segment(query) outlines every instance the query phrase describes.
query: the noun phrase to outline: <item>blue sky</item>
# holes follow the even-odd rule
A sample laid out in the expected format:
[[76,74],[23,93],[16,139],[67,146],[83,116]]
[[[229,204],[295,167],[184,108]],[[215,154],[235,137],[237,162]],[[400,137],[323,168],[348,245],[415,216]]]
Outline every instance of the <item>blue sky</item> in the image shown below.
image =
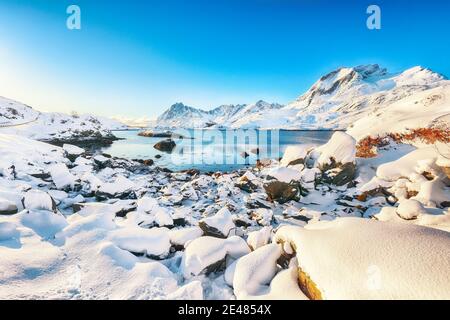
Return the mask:
[[[350,66],[368,63],[378,63],[396,72],[418,64],[450,76],[450,18],[450,3],[441,0],[413,1],[398,0],[391,1],[261,0],[149,0],[145,1],[83,0],[0,0],[0,95],[21,101],[42,110],[68,112],[73,110],[104,115],[144,116],[155,117],[173,103],[181,101],[189,105],[208,109],[226,103],[249,103],[261,99],[271,102],[288,103],[305,91],[322,75],[340,66]],[[373,31],[366,29],[366,8],[371,4],[378,4],[382,11],[382,30]],[[81,7],[82,30],[71,30],[66,29],[66,9],[72,3]]]

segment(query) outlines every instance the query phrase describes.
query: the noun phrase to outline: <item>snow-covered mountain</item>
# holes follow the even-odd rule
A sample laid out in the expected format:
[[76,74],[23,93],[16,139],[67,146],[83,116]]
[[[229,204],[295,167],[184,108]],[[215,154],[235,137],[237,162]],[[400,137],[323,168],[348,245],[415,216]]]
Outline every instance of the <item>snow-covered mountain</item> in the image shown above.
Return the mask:
[[108,118],[89,115],[69,115],[61,113],[47,112],[48,113],[40,112],[27,105],[6,98],[0,97],[0,133],[7,134],[15,134],[38,140],[53,141],[68,141],[81,140],[85,141],[92,140],[111,140],[115,138],[111,132],[111,130],[127,128],[124,124]]
[[[346,129],[353,123],[372,112],[383,109],[391,104],[406,98],[437,87],[442,87],[447,82],[443,76],[430,70],[420,67],[415,67],[400,73],[391,73],[377,65],[366,65],[352,68],[341,68],[326,75],[317,81],[308,91],[286,107],[286,113],[290,113],[291,122],[294,127],[317,129],[323,128],[332,129]],[[421,107],[410,108],[412,113]]]
[[[440,117],[450,112],[450,107],[445,98],[449,94],[448,90],[450,82],[443,76],[426,68],[414,67],[400,73],[392,73],[376,64],[345,68],[340,68],[322,77],[305,93],[288,105],[271,104],[261,101],[251,105],[237,105],[221,106],[209,112],[179,104],[174,105],[159,118],[157,122],[158,126],[173,127],[210,127],[278,129],[318,129],[343,130],[358,126],[358,120],[369,117],[371,123],[377,123],[376,119],[395,118],[397,123],[404,124],[396,126],[396,130],[405,130],[405,125],[412,126],[425,126]],[[393,113],[392,110],[406,104],[407,113]],[[381,127],[371,126],[373,133],[383,132],[383,124],[379,123]],[[392,114],[388,117],[383,117],[382,114]],[[406,123],[404,118],[409,119]]]
[[222,105],[209,111],[187,106],[182,103],[177,103],[173,105],[158,118],[156,122],[159,127],[185,127],[193,128],[218,127],[234,127],[236,123],[246,118],[249,123],[252,117],[258,114],[264,113],[268,111],[282,108],[282,105],[274,103],[270,103],[260,100],[254,104]]

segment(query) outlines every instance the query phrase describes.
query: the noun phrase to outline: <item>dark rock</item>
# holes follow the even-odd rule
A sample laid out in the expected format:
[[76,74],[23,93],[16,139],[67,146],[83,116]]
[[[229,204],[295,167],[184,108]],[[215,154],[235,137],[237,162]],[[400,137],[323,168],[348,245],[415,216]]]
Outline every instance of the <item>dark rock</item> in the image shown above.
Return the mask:
[[176,143],[171,139],[165,139],[167,140],[163,140],[154,145],[154,148],[160,151],[171,153],[173,150],[176,146]]
[[150,159],[146,159],[148,160],[143,160],[143,165],[148,166],[152,166],[154,164],[154,160]]
[[208,275],[212,273],[215,273],[224,271],[226,268],[226,259],[222,259],[210,265],[204,269],[201,273],[202,274]]
[[450,201],[446,201],[441,203],[441,207],[445,208],[449,208],[450,206]]
[[175,227],[185,227],[187,224],[187,222],[185,218],[175,218],[177,219],[173,219],[173,223]]
[[271,209],[270,205],[263,200],[259,199],[251,199],[246,203],[246,207],[250,209],[256,209],[260,208]]
[[240,154],[242,158],[247,158],[251,156],[246,152],[244,152],[240,153]]
[[242,219],[238,218],[234,220],[235,225],[238,227],[242,227],[246,228],[252,225],[248,222]]
[[48,181],[52,181],[51,179],[51,175],[48,173],[38,173],[36,174],[30,174],[30,176],[43,180]]
[[258,148],[254,148],[250,150],[250,152],[256,155],[259,155],[260,153],[260,149]]
[[0,210],[0,216],[3,215],[13,215],[18,213],[18,209],[16,205],[13,203],[9,201],[8,201],[6,206]]
[[157,159],[161,159],[162,157],[163,156],[158,154],[154,157]]
[[188,170],[182,171],[182,172],[187,174],[191,176],[199,175],[200,173],[201,172],[197,169],[190,169]]
[[356,165],[353,163],[346,163],[333,169],[330,169],[324,172],[322,176],[322,181],[326,183],[332,184],[338,186],[342,186],[353,181],[356,175]]
[[225,239],[226,237],[227,239],[227,235],[222,234],[222,232],[215,228],[210,226],[203,221],[201,221],[199,222],[199,226],[204,232],[204,236],[208,236]]
[[242,179],[234,185],[237,187],[242,190],[246,192],[251,193],[255,192],[258,188],[259,187],[249,180],[245,178],[243,179]]
[[276,201],[281,204],[287,203],[292,200],[295,201],[299,201],[301,197],[301,193],[302,189],[300,184],[296,182],[287,183],[275,180],[274,180],[264,184],[264,188],[267,194],[270,201]]

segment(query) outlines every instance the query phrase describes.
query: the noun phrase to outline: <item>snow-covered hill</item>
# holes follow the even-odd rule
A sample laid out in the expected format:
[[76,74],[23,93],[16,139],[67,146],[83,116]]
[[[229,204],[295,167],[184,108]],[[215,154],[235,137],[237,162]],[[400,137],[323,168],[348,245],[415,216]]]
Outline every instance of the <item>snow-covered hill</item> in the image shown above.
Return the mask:
[[[446,99],[449,93],[450,81],[443,76],[426,68],[415,67],[400,73],[392,73],[376,64],[359,66],[351,68],[340,68],[322,77],[305,93],[293,102],[285,106],[260,101],[252,105],[235,105],[221,106],[209,112],[179,104],[174,105],[158,119],[157,125],[164,127],[189,127],[196,128],[209,126],[235,128],[288,129],[318,129],[343,130],[350,129],[351,133],[359,137],[372,133],[382,133],[388,130],[402,131],[408,128],[428,126],[442,116],[450,113],[450,105]],[[363,132],[370,127],[370,132]],[[389,128],[385,123],[390,123]]]
[[[377,65],[369,65],[350,68],[342,68],[332,72],[320,79],[307,92],[285,108],[287,113],[291,112],[291,126],[313,129],[346,129],[354,122],[373,113],[384,112],[391,104],[398,103],[415,95],[426,96],[434,88],[444,89],[445,85],[449,83],[443,76],[432,71],[421,67],[415,67],[394,75]],[[410,118],[415,112],[421,112],[425,106],[419,103],[409,107]],[[433,117],[432,111],[428,114]]]
[[104,117],[100,117],[89,115],[69,115],[61,113],[46,113],[35,110],[29,106],[23,104],[6,98],[0,97],[0,133],[7,134],[14,134],[38,140],[53,141],[70,141],[81,140],[85,141],[92,140],[111,140],[115,139],[110,130],[125,129],[127,126],[115,120]]

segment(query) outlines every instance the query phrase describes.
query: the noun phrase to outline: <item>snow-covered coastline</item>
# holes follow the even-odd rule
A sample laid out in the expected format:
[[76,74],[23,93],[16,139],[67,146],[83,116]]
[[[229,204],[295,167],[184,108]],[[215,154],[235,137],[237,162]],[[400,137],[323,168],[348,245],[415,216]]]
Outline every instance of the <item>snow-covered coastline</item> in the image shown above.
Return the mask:
[[0,97],[0,134],[13,134],[41,141],[45,141],[61,145],[65,143],[85,143],[109,144],[116,140],[112,130],[127,129],[127,126],[117,121],[108,118],[84,114],[79,115],[74,113],[70,115],[62,113],[50,112],[39,112],[31,107],[10,99]]
[[[448,278],[450,241],[449,182],[444,170],[448,163],[432,148],[417,149],[407,145],[393,145],[380,151],[378,157],[371,159],[356,159],[356,140],[342,132],[336,132],[328,144],[317,148],[290,147],[281,162],[273,161],[257,168],[229,173],[202,174],[195,171],[173,172],[123,159],[88,154],[82,149],[68,144],[61,148],[14,135],[0,134],[0,254],[1,258],[0,298],[9,299],[314,299],[450,299]],[[333,270],[328,270],[328,259],[333,259]],[[345,286],[332,285],[339,279]]]
[[[225,107],[210,112],[205,123],[204,113],[178,105],[175,111],[187,112],[196,114],[192,127],[216,127],[218,118],[224,127],[254,127],[348,129],[335,132],[329,141],[321,146],[291,145],[280,160],[261,159],[255,167],[231,172],[202,173],[196,170],[177,172],[158,167],[157,161],[135,161],[89,151],[66,142],[106,137],[121,124],[91,116],[44,114],[7,99],[1,100],[0,147],[0,299],[380,299],[450,299],[450,171],[448,115],[450,109],[448,80],[426,69],[416,68],[394,75],[377,66],[340,69],[325,76],[295,103],[285,107],[260,101],[251,106]],[[177,124],[179,113],[166,114],[164,120]],[[315,127],[304,125],[314,118]]]

